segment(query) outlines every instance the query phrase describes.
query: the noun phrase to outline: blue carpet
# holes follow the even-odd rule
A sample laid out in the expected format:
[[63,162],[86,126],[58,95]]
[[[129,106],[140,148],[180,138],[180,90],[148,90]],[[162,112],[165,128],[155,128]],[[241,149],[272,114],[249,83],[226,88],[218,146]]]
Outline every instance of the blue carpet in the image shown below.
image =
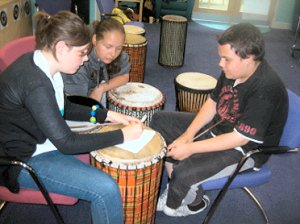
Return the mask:
[[[147,58],[145,78],[145,82],[154,86],[161,90],[167,99],[165,110],[175,110],[175,93],[173,81],[177,74],[189,71],[202,72],[213,76],[217,78],[220,74],[220,70],[218,66],[219,58],[217,52],[216,36],[223,31],[203,26],[191,21],[189,24],[186,47],[185,62],[183,66],[178,68],[171,68],[160,66],[158,60],[160,24],[146,24],[146,37],[148,41]],[[274,156],[269,160],[268,164],[273,174],[271,181],[264,185],[257,187],[251,189],[261,202],[266,210],[272,224],[296,224],[300,223],[300,162],[300,153],[281,156]],[[291,58],[289,50],[294,40],[294,35],[291,31],[285,30],[271,30],[264,34],[266,42],[266,58],[273,67],[278,73],[288,88],[300,95],[300,64],[298,58]],[[229,191],[220,205],[212,219],[210,224],[263,224],[264,222],[259,210],[255,206],[253,202],[241,189],[235,189]],[[25,205],[9,203],[0,216],[0,224],[50,224],[55,223],[53,218],[47,206],[29,205]],[[67,224],[86,224],[91,222],[89,203],[81,201],[74,206],[58,206]],[[207,211],[196,215],[182,218],[172,218],[165,215],[161,212],[157,212],[155,224],[197,224],[202,222]],[[212,201],[216,196],[217,191],[206,192]],[[161,188],[164,189],[166,184],[167,179],[165,173],[162,180]]]

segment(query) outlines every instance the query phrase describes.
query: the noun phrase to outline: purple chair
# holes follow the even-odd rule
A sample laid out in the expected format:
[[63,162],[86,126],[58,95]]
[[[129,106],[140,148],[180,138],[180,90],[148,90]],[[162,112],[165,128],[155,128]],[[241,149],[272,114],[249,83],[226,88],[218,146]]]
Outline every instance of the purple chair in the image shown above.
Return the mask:
[[[106,16],[112,16],[112,11],[115,6],[115,4],[113,0],[96,0],[97,4],[101,14],[101,16],[105,17]],[[144,28],[144,24],[142,22],[136,21],[131,21],[125,24],[128,25],[132,25],[137,26],[143,28]]]

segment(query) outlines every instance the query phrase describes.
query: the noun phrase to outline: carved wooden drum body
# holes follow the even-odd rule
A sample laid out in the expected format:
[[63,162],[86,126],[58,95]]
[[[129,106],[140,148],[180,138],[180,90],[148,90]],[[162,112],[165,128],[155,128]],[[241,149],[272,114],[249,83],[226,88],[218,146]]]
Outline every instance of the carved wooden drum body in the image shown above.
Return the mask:
[[[133,223],[154,224],[156,206],[161,178],[163,165],[163,160],[162,160],[166,153],[166,143],[159,133],[155,132],[154,137],[137,153],[130,152],[115,146],[91,152],[91,162],[96,167],[111,175],[113,178],[119,185],[122,198],[124,214],[124,219],[126,224]],[[119,126],[107,126],[101,129],[100,132],[110,131],[122,127],[121,125]]]

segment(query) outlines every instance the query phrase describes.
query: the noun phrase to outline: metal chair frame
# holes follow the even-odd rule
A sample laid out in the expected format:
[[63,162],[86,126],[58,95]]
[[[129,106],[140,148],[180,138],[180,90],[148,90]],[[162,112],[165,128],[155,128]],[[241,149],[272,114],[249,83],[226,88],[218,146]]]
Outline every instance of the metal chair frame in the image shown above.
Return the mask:
[[[20,166],[28,171],[34,181],[43,195],[54,216],[58,224],[64,224],[63,218],[62,217],[58,210],[56,205],[55,205],[50,197],[48,192],[47,190],[36,174],[35,170],[32,167],[25,163],[17,160],[12,160],[5,158],[1,157],[3,158],[0,158],[0,165],[13,166]],[[2,203],[2,208],[5,204],[6,203]]]
[[300,17],[299,15],[298,22],[296,30],[293,44],[290,50],[290,53],[292,57],[295,57],[295,51],[300,51],[300,48],[297,48],[297,41],[299,37],[300,33]]
[[[291,152],[298,152],[299,148],[295,147],[297,148],[290,149],[289,147],[283,146],[280,146],[276,147],[270,147],[254,149],[255,150],[250,151],[243,156],[239,162],[236,169],[235,170],[229,177],[227,181],[223,187],[218,194],[212,205],[209,210],[203,222],[203,224],[208,224],[220,203],[223,198],[228,190],[231,184],[247,160],[253,155],[258,153],[273,154],[277,154]],[[260,210],[267,224],[269,224],[270,223],[266,212],[261,204],[252,192],[246,187],[242,187],[242,188],[253,200]]]

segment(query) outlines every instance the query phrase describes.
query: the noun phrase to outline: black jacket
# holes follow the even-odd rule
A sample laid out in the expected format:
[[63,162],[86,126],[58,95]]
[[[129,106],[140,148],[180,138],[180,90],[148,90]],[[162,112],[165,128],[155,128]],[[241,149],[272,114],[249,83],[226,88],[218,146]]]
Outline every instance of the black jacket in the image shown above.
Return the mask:
[[[91,108],[72,103],[65,98],[65,113],[63,118],[60,112],[55,97],[55,93],[51,82],[44,72],[33,63],[33,53],[29,53],[24,55],[17,60],[0,75],[0,156],[7,157],[11,157],[25,162],[29,160],[36,148],[36,144],[41,144],[48,138],[56,147],[60,151],[65,154],[78,154],[88,152],[123,142],[123,133],[119,130],[105,133],[87,134],[78,134],[71,132],[64,119],[72,120],[89,121]],[[19,168],[13,167],[1,167],[0,172],[0,184],[8,186],[11,191],[17,192],[19,188],[16,179],[19,172]],[[97,122],[103,122],[107,115],[107,110],[103,109],[97,109]]]

